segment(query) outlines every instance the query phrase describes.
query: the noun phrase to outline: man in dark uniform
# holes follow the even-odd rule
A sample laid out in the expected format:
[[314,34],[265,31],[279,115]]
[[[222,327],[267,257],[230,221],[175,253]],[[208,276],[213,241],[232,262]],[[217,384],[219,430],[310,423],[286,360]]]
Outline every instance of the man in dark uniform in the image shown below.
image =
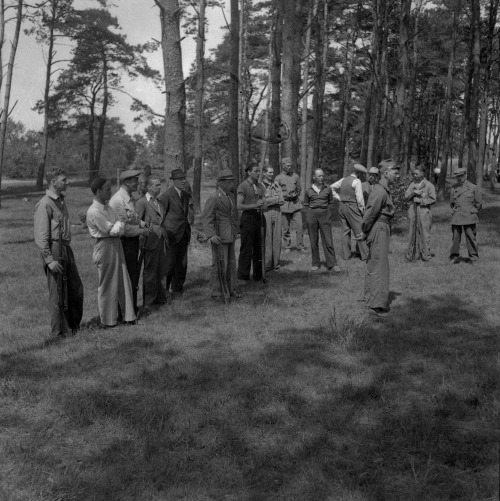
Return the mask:
[[173,297],[182,294],[187,272],[187,259],[188,247],[191,236],[191,225],[194,220],[194,214],[192,200],[189,194],[185,191],[186,183],[186,177],[184,173],[181,169],[174,169],[171,173],[171,178],[173,185],[166,189],[159,197],[159,201],[163,204],[166,215],[164,221],[164,226],[167,231],[167,240],[168,246],[166,252],[166,289],[167,293],[171,290]]
[[[212,256],[212,265],[210,275],[210,288],[212,298],[217,300],[222,297],[221,280],[225,280],[226,286],[225,288],[231,297],[237,297],[236,290],[236,269],[235,242],[238,232],[238,214],[235,197],[232,191],[234,187],[234,177],[231,170],[227,169],[221,171],[217,177],[218,185],[216,192],[210,195],[207,200],[202,215],[203,229],[211,244]],[[218,267],[218,262],[221,268]]]
[[[339,202],[339,215],[342,227],[342,236],[341,240],[342,250],[342,256],[344,260],[348,260],[356,254],[351,251],[351,233],[355,236],[361,234],[361,223],[365,206],[362,189],[362,184],[359,176],[367,172],[365,167],[360,164],[354,164],[351,168],[351,174],[347,177],[341,179],[331,185],[333,195]],[[365,242],[359,240],[358,245],[361,259],[365,261],[368,253],[368,249]]]
[[365,208],[370,194],[372,190],[373,185],[378,182],[379,172],[378,167],[369,167],[367,174],[367,181],[362,183],[362,189],[365,206]]
[[167,238],[167,232],[164,226],[161,225],[165,213],[165,209],[162,203],[158,200],[158,196],[161,190],[161,182],[159,178],[155,176],[148,177],[147,190],[146,195],[136,202],[136,207],[139,217],[149,225],[150,231],[143,242],[144,248],[144,257],[143,286],[144,295],[143,302],[144,306],[148,307],[152,307],[166,303],[167,299],[165,288],[163,281],[166,274],[166,255],[165,250]]
[[359,237],[360,241],[366,239],[368,246],[368,256],[366,266],[364,301],[374,314],[382,316],[388,313],[389,299],[389,264],[390,222],[394,215],[395,209],[391,196],[390,187],[399,177],[399,166],[391,159],[381,161],[378,166],[381,177],[380,181],[373,186],[363,218],[362,225],[362,233]]
[[136,315],[138,311],[137,298],[137,293],[139,278],[139,273],[137,267],[137,263],[139,252],[139,236],[147,234],[148,230],[144,221],[139,218],[135,206],[135,201],[132,195],[137,190],[140,171],[136,170],[127,170],[121,173],[120,178],[121,185],[117,192],[112,196],[109,202],[109,206],[115,211],[121,221],[125,223],[125,229],[121,241],[125,257],[126,264],[132,287],[134,306]]
[[260,168],[256,165],[251,164],[246,168],[247,179],[240,184],[237,189],[237,209],[242,211],[240,222],[241,244],[238,262],[238,269],[237,274],[241,286],[247,285],[250,278],[250,273],[252,267],[253,269],[253,277],[256,282],[262,279],[261,225],[264,219],[261,215],[261,211],[266,208],[264,199],[266,191],[264,186],[258,181]]
[[451,224],[452,228],[453,241],[450,253],[450,263],[455,264],[460,262],[460,247],[462,232],[466,233],[465,234],[469,256],[471,264],[476,264],[478,260],[478,247],[476,239],[476,225],[478,222],[478,213],[482,206],[482,199],[481,194],[477,186],[467,180],[467,173],[466,169],[462,168],[454,172],[453,176],[456,181],[455,187],[451,189],[450,195],[452,214]]
[[51,320],[51,335],[64,337],[70,333],[74,333],[79,327],[83,313],[83,286],[78,271],[70,244],[71,240],[71,233],[68,209],[64,197],[67,186],[67,177],[65,171],[61,169],[53,169],[46,174],[48,188],[44,196],[35,207],[34,220],[34,234],[35,242],[40,251],[44,266],[49,292],[49,309]]

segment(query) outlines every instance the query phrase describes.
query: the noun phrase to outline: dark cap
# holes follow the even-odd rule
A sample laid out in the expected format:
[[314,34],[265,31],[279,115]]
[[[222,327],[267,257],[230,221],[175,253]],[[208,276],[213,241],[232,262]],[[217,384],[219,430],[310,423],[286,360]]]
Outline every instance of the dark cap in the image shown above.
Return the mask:
[[128,169],[130,170],[123,171],[120,175],[120,181],[124,181],[131,178],[138,177],[141,173],[142,172],[138,170]]
[[218,174],[217,179],[218,181],[227,180],[234,180],[235,178],[231,170],[229,169],[222,169]]
[[186,176],[183,170],[179,169],[173,169],[171,173],[170,179],[174,180],[175,179],[181,179],[186,177]]
[[390,169],[398,169],[399,171],[399,167],[397,164],[392,158],[388,158],[390,159],[385,159],[381,161],[378,165],[379,172],[382,174],[387,170]]
[[467,169],[463,168],[460,168],[458,169],[452,173],[452,177],[457,177],[461,176],[465,174],[467,174]]
[[284,159],[283,157],[281,163],[284,164],[290,164],[291,166],[292,162],[292,161],[290,157],[285,157]]

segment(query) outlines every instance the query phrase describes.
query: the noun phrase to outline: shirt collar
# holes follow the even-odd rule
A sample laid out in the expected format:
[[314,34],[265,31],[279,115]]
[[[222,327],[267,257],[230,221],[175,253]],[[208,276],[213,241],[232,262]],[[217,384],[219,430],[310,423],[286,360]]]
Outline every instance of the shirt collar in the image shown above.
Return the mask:
[[129,202],[132,197],[131,196],[123,187],[120,187],[119,192],[120,190],[122,198]]
[[146,198],[148,202],[151,200],[156,201],[156,199],[155,199],[151,196],[149,192],[148,191],[145,195]]
[[106,205],[102,204],[96,200],[94,198],[93,203],[93,205],[102,210],[105,209],[107,209],[107,203]]
[[385,178],[381,178],[379,181],[379,183],[389,194],[391,191],[389,185]]
[[53,199],[54,200],[58,200],[60,199],[61,201],[64,200],[63,195],[58,196],[56,193],[51,190],[46,189],[46,195]]

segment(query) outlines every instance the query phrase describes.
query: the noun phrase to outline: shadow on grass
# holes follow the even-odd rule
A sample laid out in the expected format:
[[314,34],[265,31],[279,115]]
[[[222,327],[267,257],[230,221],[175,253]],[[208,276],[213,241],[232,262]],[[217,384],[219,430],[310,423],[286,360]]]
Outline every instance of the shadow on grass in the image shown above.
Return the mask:
[[[496,460],[493,399],[498,383],[494,357],[498,349],[497,330],[453,294],[410,301],[394,308],[388,320],[359,324],[350,344],[341,350],[335,325],[325,323],[305,330],[289,329],[278,331],[275,340],[251,357],[238,356],[227,344],[208,345],[200,355],[190,359],[177,349],[162,350],[154,340],[141,338],[87,354],[70,362],[45,365],[28,353],[3,357],[0,375],[5,382],[17,378],[24,387],[48,386],[55,375],[69,382],[56,388],[51,395],[54,411],[67,428],[56,429],[64,435],[75,429],[84,440],[95,440],[91,448],[65,450],[64,468],[57,442],[35,430],[26,430],[33,444],[32,449],[18,452],[25,465],[26,482],[30,480],[30,471],[52,470],[51,483],[44,485],[46,499],[142,500],[171,499],[325,500],[329,499],[390,500],[494,499],[497,487],[492,472]],[[88,385],[84,379],[106,369],[115,371],[116,382],[108,377]],[[142,370],[130,369],[132,362],[142,361]],[[4,423],[15,426],[11,415],[3,415]]]

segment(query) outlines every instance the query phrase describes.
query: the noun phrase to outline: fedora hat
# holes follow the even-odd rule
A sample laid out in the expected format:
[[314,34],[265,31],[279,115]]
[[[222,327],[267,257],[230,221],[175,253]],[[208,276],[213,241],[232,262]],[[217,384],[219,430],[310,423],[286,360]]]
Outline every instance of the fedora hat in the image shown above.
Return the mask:
[[186,177],[186,176],[183,170],[179,169],[175,169],[171,171],[171,174],[170,179],[174,180],[175,179],[181,179]]

